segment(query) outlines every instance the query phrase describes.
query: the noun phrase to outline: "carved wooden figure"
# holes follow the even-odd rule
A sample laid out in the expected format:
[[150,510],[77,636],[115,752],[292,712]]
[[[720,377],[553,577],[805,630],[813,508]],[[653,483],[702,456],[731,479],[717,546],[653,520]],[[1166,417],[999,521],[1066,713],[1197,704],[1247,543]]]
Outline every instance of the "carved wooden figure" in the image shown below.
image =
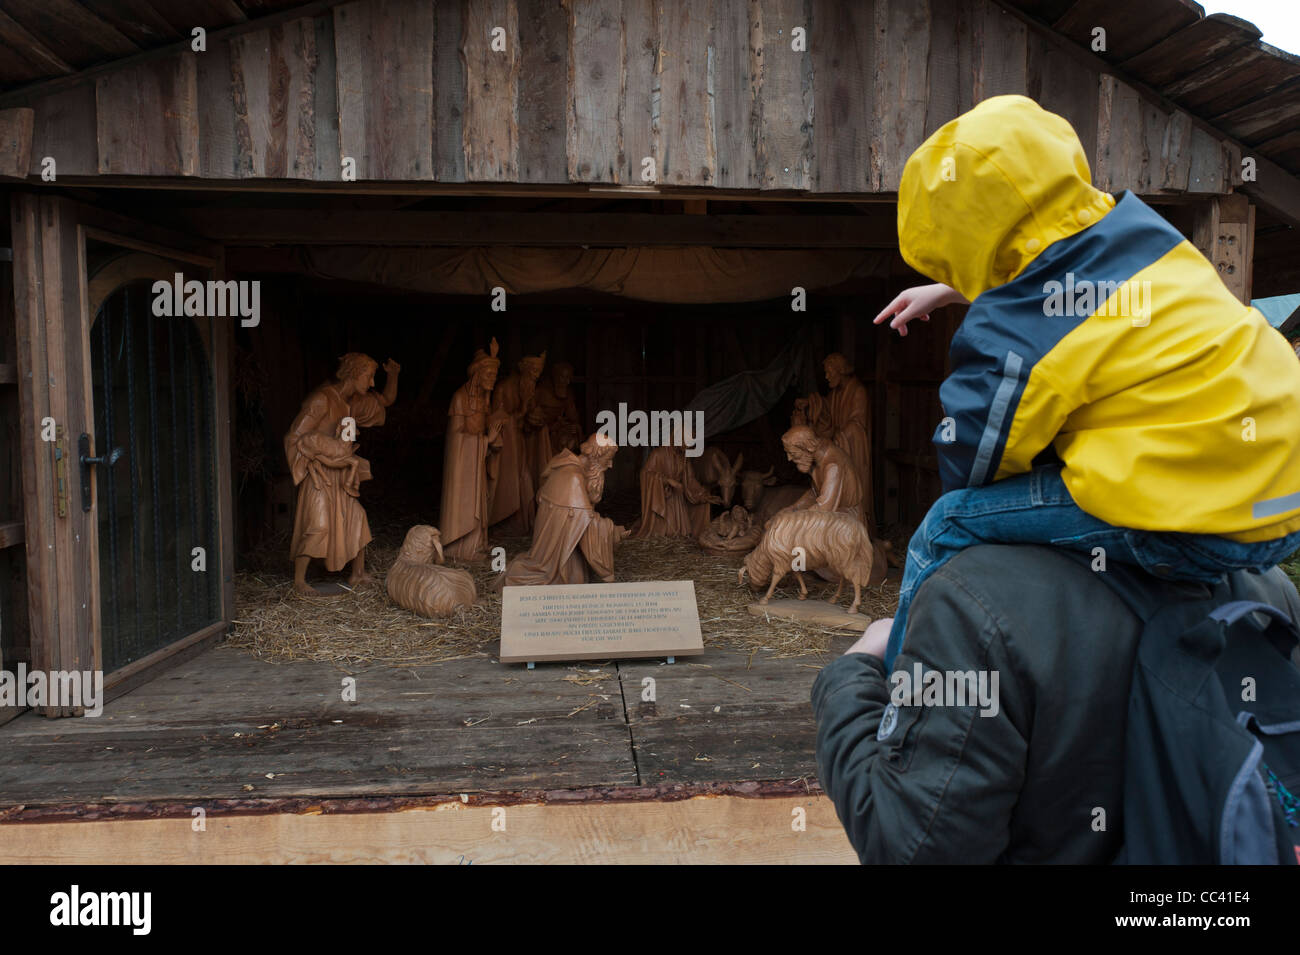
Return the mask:
[[540,487],[540,478],[554,456],[562,450],[576,451],[582,438],[582,429],[571,384],[574,373],[573,366],[566,362],[556,362],[550,366],[537,385],[532,409],[525,419],[525,432],[529,456],[532,461],[535,487]]
[[852,363],[843,354],[833,353],[825,357],[823,365],[830,392],[824,397],[815,393],[796,401],[791,425],[808,425],[821,437],[830,438],[848,457],[856,473],[863,516],[869,527],[875,526],[871,503],[871,423],[869,399],[866,388],[855,375]]
[[372,539],[366,514],[358,499],[360,483],[371,478],[369,463],[357,455],[359,428],[381,426],[396,396],[400,366],[390,358],[383,367],[388,377],[382,394],[373,390],[377,362],[361,353],[343,355],[334,381],[323,384],[308,395],[284,439],[285,454],[298,494],[289,554],[294,562],[294,590],[309,597],[318,593],[306,583],[306,572],[312,559],[323,559],[328,572],[338,571],[351,562],[349,582],[355,586],[370,579],[365,570],[365,548]]
[[500,451],[489,474],[489,526],[497,526],[501,533],[512,535],[526,535],[533,529],[536,485],[525,441],[526,418],[533,412],[536,385],[544,367],[545,357],[544,351],[540,356],[525,357],[519,361],[515,372],[494,387],[492,394],[493,414],[502,419]]
[[756,548],[747,555],[737,577],[742,585],[747,572],[755,585],[770,585],[759,603],[767,604],[776,588],[787,573],[794,572],[800,587],[799,600],[807,599],[807,590],[801,571],[828,568],[840,579],[832,603],[837,601],[846,579],[853,584],[854,599],[847,613],[856,613],[861,601],[861,588],[871,580],[875,552],[865,526],[855,516],[813,508],[799,510],[788,510],[774,516],[769,522]]
[[633,535],[639,539],[662,536],[698,538],[708,525],[710,517],[710,504],[722,503],[719,497],[709,494],[696,478],[681,446],[664,445],[654,448],[649,454],[640,474],[641,496],[641,517]]
[[461,569],[443,566],[444,554],[438,529],[429,525],[416,525],[409,529],[398,557],[387,573],[386,586],[390,598],[398,605],[426,617],[447,616],[459,609],[471,606],[477,595],[472,575]]
[[487,352],[478,350],[467,369],[468,380],[453,396],[448,412],[449,418],[445,444],[440,520],[446,555],[469,561],[482,559],[487,553],[489,510],[488,459],[500,446],[504,416],[491,414],[491,396],[499,366],[497,341],[493,339]]
[[531,549],[510,561],[505,573],[504,584],[508,586],[588,583],[594,580],[612,582],[614,578],[614,545],[625,538],[629,532],[595,512],[595,506],[603,495],[605,473],[610,467],[618,447],[598,432],[581,444],[579,455],[567,450],[555,455],[544,473],[537,499],[538,507]]
[[761,529],[744,507],[737,505],[713,520],[697,539],[704,552],[714,556],[722,556],[745,553],[750,550],[757,544],[760,537]]
[[802,473],[811,475],[811,487],[791,507],[796,510],[817,507],[825,510],[845,513],[862,520],[861,489],[857,476],[857,471],[847,453],[829,439],[818,435],[809,426],[795,426],[782,435],[782,443],[788,457]]

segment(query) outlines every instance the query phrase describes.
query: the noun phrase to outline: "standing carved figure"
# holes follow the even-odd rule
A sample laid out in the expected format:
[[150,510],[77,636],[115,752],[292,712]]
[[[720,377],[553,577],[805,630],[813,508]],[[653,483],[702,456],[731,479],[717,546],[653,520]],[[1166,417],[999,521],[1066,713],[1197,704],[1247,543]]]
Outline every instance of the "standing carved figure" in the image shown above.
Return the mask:
[[539,356],[525,357],[518,362],[515,372],[494,387],[492,394],[493,415],[502,420],[500,452],[494,458],[489,473],[489,523],[507,535],[526,535],[532,531],[535,511],[535,480],[525,441],[526,418],[533,412],[536,385],[544,366],[545,356],[544,352]]
[[373,390],[377,362],[365,354],[350,353],[342,357],[334,381],[323,384],[308,395],[284,439],[285,454],[298,494],[290,550],[294,566],[294,591],[304,595],[317,594],[306,582],[306,572],[312,558],[323,559],[328,572],[338,571],[351,561],[350,583],[355,586],[370,579],[365,570],[365,548],[372,539],[366,514],[359,500],[359,484],[371,477],[369,462],[356,454],[358,428],[381,426],[396,396],[400,366],[390,358],[383,366],[387,376],[383,394]]
[[468,381],[453,395],[448,414],[449,418],[445,444],[440,520],[445,555],[467,561],[482,559],[487,553],[489,510],[488,459],[500,446],[503,418],[492,415],[490,401],[499,366],[497,341],[492,339],[488,353],[478,349],[467,370]]
[[846,453],[856,471],[862,505],[862,516],[870,528],[874,527],[871,487],[871,424],[869,399],[866,388],[854,374],[853,366],[845,356],[839,353],[832,353],[825,358],[823,365],[830,392],[824,397],[815,393],[796,401],[792,424],[809,426],[821,437],[829,438]]
[[580,455],[567,450],[556,455],[545,472],[538,496],[537,520],[530,551],[515,557],[506,568],[504,582],[506,586],[568,584],[587,583],[594,579],[611,583],[614,578],[614,545],[627,536],[627,530],[595,512],[595,506],[603,495],[605,473],[611,466],[618,446],[598,432],[580,445]]
[[540,478],[554,455],[563,450],[576,450],[582,438],[582,430],[571,385],[574,372],[572,365],[566,362],[558,362],[551,365],[548,372],[537,384],[532,410],[524,421],[529,456],[532,462],[536,487],[540,487]]

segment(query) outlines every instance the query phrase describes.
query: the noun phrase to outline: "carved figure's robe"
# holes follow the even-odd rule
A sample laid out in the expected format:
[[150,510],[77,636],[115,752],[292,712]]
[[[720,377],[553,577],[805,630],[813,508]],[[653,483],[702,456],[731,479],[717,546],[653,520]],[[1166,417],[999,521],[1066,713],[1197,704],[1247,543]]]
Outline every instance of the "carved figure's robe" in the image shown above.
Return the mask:
[[[351,416],[359,428],[383,425],[387,410],[375,392],[353,396],[349,402],[342,398],[335,384],[326,383],[308,395],[284,440],[287,462],[298,492],[290,549],[292,560],[303,556],[323,559],[328,572],[340,570],[353,560],[372,539],[366,514],[358,499],[358,483],[370,478],[369,462],[355,455],[355,444],[340,439],[343,418]],[[349,482],[350,465],[355,465],[355,478]]]
[[[639,524],[633,536],[643,538],[663,536],[696,538],[708,527],[710,515],[708,492],[699,482],[681,449],[668,446],[659,446],[651,451],[640,474],[641,500],[641,515]],[[680,488],[670,485],[669,480],[680,482]]]
[[862,520],[861,491],[857,476],[857,470],[844,450],[832,443],[828,443],[814,455],[813,466],[810,471],[811,489],[792,506],[797,509],[810,508],[846,513]]
[[488,525],[506,522],[500,531],[509,534],[526,535],[532,530],[535,511],[534,499],[535,491],[534,477],[524,438],[524,419],[531,407],[531,399],[526,401],[521,394],[521,380],[519,374],[513,374],[494,388],[492,395],[492,415],[504,418],[500,434],[501,446],[489,476],[489,491],[490,503]]
[[504,584],[508,586],[588,583],[594,579],[611,583],[614,578],[614,547],[617,535],[616,524],[597,514],[588,495],[581,459],[570,451],[563,451],[555,456],[543,475],[542,485],[537,497],[538,506],[531,550],[512,559],[507,567]]
[[561,398],[555,394],[553,381],[547,378],[538,383],[534,399],[534,416],[537,420],[535,426],[525,419],[525,435],[528,454],[532,464],[536,487],[540,487],[540,478],[554,456],[562,450],[574,450],[582,438],[580,423],[572,388]]
[[866,387],[856,377],[848,376],[826,397],[815,394],[809,396],[808,423],[822,437],[828,437],[847,454],[857,473],[862,514],[868,526],[874,526],[874,514],[872,509],[871,475],[870,412]]
[[445,443],[442,492],[439,518],[445,556],[464,560],[476,560],[486,555],[489,506],[487,459],[493,447],[489,437],[490,393],[473,394],[468,382],[454,393],[449,409],[449,422]]

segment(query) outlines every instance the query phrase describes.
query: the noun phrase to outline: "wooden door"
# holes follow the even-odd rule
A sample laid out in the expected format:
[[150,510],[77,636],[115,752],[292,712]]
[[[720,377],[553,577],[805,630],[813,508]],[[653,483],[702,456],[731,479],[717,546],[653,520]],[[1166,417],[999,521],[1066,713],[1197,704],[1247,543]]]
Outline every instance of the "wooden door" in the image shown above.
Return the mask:
[[[231,319],[160,318],[151,314],[152,282],[176,275],[205,280],[219,272],[220,254],[202,243],[60,198],[25,194],[16,196],[12,207],[21,399],[32,667],[47,670],[103,670],[107,696],[116,695],[225,631],[233,614],[233,569],[229,447],[228,361]],[[46,715],[76,715],[76,709],[49,705]],[[203,547],[202,570],[194,560],[194,547]]]

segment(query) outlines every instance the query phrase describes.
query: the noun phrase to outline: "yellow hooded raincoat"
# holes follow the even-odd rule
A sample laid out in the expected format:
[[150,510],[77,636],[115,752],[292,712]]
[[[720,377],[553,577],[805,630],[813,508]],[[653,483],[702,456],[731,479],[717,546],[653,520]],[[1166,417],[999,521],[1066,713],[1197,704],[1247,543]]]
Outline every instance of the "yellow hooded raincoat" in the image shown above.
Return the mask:
[[1131,192],[1115,198],[1094,188],[1082,146],[1068,122],[1021,95],[993,97],[934,132],[906,163],[899,191],[898,226],[902,257],[919,272],[955,288],[973,303],[951,345],[951,374],[940,389],[947,421],[935,435],[945,490],[980,485],[1029,471],[1033,460],[1050,447],[1063,463],[1062,479],[1080,509],[1114,525],[1145,530],[1216,534],[1245,542],[1273,539],[1300,529],[1300,361],[1282,336],[1258,312],[1235,299],[1199,250]]

